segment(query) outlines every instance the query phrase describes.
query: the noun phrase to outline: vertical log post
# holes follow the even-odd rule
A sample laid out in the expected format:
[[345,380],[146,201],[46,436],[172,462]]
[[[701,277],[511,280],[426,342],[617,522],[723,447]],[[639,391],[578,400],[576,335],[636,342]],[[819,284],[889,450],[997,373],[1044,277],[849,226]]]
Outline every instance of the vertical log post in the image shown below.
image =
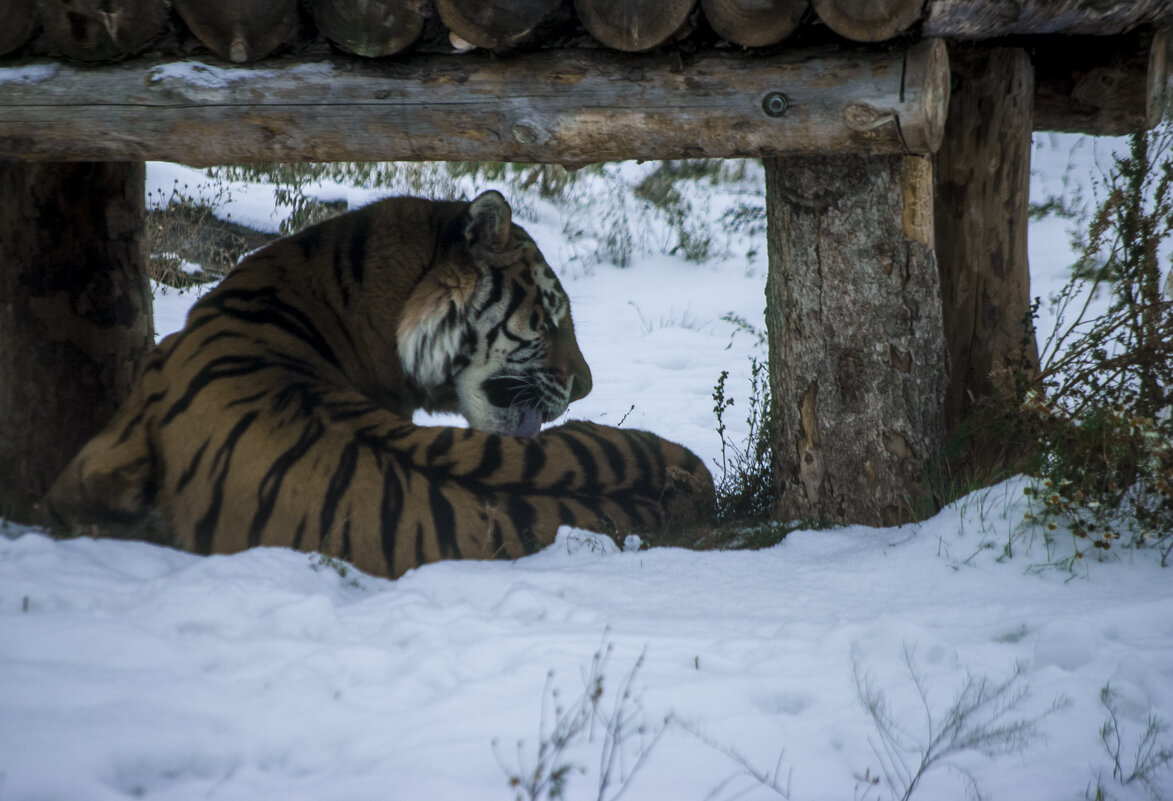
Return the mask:
[[766,293],[771,387],[777,428],[775,454],[778,478],[778,519],[818,519],[826,522],[893,525],[935,512],[927,477],[944,444],[943,399],[947,379],[937,269],[933,248],[932,169],[928,157],[838,155],[766,159],[769,268]]
[[108,421],[128,393],[140,363],[152,344],[151,303],[144,244],[145,206],[145,166],[141,163],[81,163],[30,165],[0,164],[0,515],[27,521],[33,506],[78,448]]
[[943,309],[950,362],[950,380],[946,403],[946,422],[950,429],[958,425],[981,399],[1013,392],[1015,371],[1033,372],[1039,365],[1033,330],[1025,327],[1031,309],[1027,241],[1032,108],[1035,89],[1034,70],[1028,55],[1020,49],[975,49],[951,54],[950,63],[955,77],[944,141],[936,156],[935,212]]

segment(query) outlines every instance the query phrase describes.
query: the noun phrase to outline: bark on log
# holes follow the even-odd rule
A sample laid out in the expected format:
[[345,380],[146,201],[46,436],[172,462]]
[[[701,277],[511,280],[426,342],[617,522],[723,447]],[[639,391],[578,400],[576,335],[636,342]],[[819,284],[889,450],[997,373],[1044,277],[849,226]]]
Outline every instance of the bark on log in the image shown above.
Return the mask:
[[168,5],[160,0],[41,0],[41,17],[47,38],[55,50],[66,57],[87,62],[105,62],[117,60],[138,53],[158,37],[165,27],[168,15]]
[[685,62],[657,56],[625,56],[597,51],[537,53],[524,58],[502,59],[476,53],[459,56],[408,56],[384,63],[280,61],[281,66],[222,69],[193,62],[86,71],[58,65],[49,80],[17,80],[0,67],[0,158],[31,160],[168,160],[197,165],[263,161],[332,160],[483,160],[580,164],[629,158],[751,157],[810,152],[933,152],[941,140],[947,103],[949,72],[944,44],[932,39],[902,52],[793,51],[764,58],[722,51],[699,54]]
[[1165,31],[1143,31],[1105,41],[1101,38],[1063,38],[1056,42],[1046,40],[1034,48],[1036,87],[1034,103],[1034,129],[1074,132],[1102,136],[1117,136],[1154,127],[1159,121],[1168,103],[1167,90],[1173,40]]
[[15,51],[26,43],[31,37],[38,21],[37,0],[5,0],[0,6],[0,56]]
[[581,22],[593,36],[606,46],[626,52],[635,52],[648,50],[670,40],[683,29],[698,0],[575,0],[575,6]]
[[747,47],[767,46],[780,42],[794,32],[810,7],[810,0],[701,0],[702,9],[711,26],[720,37],[730,42]]
[[297,19],[297,0],[191,0],[174,0],[174,4],[182,19],[199,41],[222,58],[239,64],[263,58],[275,50],[289,38]]
[[924,35],[966,39],[982,39],[1014,35],[1062,34],[1082,34],[1102,36],[1122,33],[1142,25],[1167,23],[1173,19],[1173,4],[1168,0],[929,0],[927,17],[923,30]]
[[414,43],[422,31],[427,0],[313,0],[312,11],[315,25],[334,44],[342,50],[364,57],[383,57],[399,52]]
[[920,17],[925,0],[812,0],[813,8],[823,22],[834,32],[851,40],[863,42],[876,42],[890,39],[906,30]]
[[437,0],[437,9],[443,24],[463,40],[478,47],[494,50],[508,49],[526,41],[535,29],[551,17],[561,6],[562,0]]
[[818,519],[826,522],[892,526],[936,511],[926,477],[943,447],[943,401],[947,380],[937,269],[933,251],[932,168],[927,157],[865,157],[836,155],[766,160],[769,273],[766,287],[770,377],[776,423],[775,463],[778,480],[777,519]]
[[1031,304],[1027,243],[1032,104],[1034,93],[1034,71],[1028,54],[1019,48],[953,52],[955,83],[944,142],[936,158],[935,210],[942,299],[950,359],[950,378],[945,417],[950,428],[964,419],[974,402],[998,396],[1013,397],[1015,370],[1030,373],[1038,369],[1038,354],[1033,329],[1026,328]]
[[0,515],[27,520],[35,502],[81,445],[106,424],[129,391],[141,360],[152,345],[151,304],[144,247],[145,168],[142,163],[112,164],[0,165]]

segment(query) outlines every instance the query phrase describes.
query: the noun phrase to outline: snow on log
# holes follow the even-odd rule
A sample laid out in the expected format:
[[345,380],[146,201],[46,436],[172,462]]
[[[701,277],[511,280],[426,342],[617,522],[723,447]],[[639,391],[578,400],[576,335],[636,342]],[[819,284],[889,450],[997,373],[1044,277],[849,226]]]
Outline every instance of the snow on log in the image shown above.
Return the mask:
[[728,41],[746,47],[768,46],[783,40],[795,31],[810,6],[810,0],[700,0],[705,16],[716,33]]
[[696,5],[696,0],[575,0],[575,6],[581,22],[592,35],[606,46],[622,51],[633,52],[648,50],[668,41],[684,28],[689,17]]
[[820,19],[836,33],[849,39],[862,42],[876,42],[890,39],[906,30],[920,17],[925,0],[812,0],[812,4]]
[[182,19],[201,43],[223,58],[239,64],[264,58],[285,42],[293,31],[297,18],[297,0],[174,0],[174,4]]
[[575,164],[634,158],[755,157],[797,153],[930,153],[942,139],[949,88],[948,58],[941,40],[924,40],[905,50],[845,53],[832,49],[793,51],[765,57],[722,51],[701,52],[684,62],[667,56],[621,55],[592,50],[535,53],[523,58],[502,59],[478,52],[461,56],[415,55],[384,62],[272,60],[261,66],[220,68],[193,61],[94,70],[52,64],[51,79],[19,79],[29,68],[0,68],[0,160],[51,161],[174,161],[194,165],[274,161],[401,160],[480,160]]
[[311,9],[315,25],[337,47],[353,54],[366,57],[381,57],[395,54],[414,43],[422,31],[426,0],[313,0]]

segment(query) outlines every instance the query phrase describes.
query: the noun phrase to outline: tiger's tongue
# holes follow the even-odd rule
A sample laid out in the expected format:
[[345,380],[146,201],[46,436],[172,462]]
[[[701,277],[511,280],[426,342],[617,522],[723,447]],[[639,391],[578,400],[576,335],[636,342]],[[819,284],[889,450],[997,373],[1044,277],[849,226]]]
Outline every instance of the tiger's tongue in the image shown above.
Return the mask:
[[516,431],[517,436],[531,437],[536,435],[540,431],[541,425],[541,413],[535,409],[526,409]]

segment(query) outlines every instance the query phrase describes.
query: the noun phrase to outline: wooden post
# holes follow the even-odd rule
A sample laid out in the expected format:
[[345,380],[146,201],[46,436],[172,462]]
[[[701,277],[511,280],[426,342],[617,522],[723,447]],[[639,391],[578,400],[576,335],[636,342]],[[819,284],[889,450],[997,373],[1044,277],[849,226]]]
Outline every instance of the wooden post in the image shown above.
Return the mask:
[[152,345],[151,300],[144,247],[145,201],[145,166],[141,163],[75,163],[38,165],[0,164],[0,516],[28,520],[32,507],[81,445],[105,425],[128,393],[141,361]]
[[927,478],[944,445],[943,402],[947,378],[937,270],[933,249],[932,170],[928,157],[836,155],[765,160],[769,263],[766,293],[770,376],[777,430],[775,457],[778,478],[777,519],[816,519],[824,522],[890,525],[920,518],[936,511]]
[[1029,319],[1030,293],[1027,242],[1032,106],[1035,88],[1033,64],[1027,54],[1019,48],[952,52],[951,63],[955,78],[944,142],[938,152],[935,203],[942,300],[950,359],[950,382],[946,405],[948,426],[954,426],[967,416],[975,401],[998,394],[1012,395],[1014,371],[1034,372],[1039,364],[1033,329],[1023,328]]

